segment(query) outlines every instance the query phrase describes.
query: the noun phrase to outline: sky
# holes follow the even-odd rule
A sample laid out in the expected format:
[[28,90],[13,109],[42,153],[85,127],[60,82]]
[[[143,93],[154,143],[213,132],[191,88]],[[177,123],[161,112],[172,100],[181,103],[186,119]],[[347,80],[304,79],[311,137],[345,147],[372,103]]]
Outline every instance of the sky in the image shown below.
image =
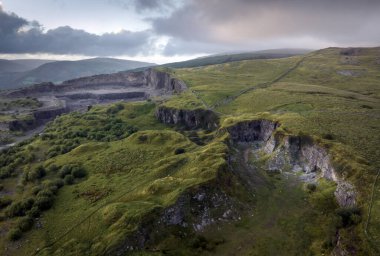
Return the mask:
[[0,0],[0,58],[9,58],[80,59],[99,56],[138,60],[159,63],[174,62],[210,54],[251,51],[268,49],[287,48],[317,49],[334,46],[344,47],[357,46],[380,46],[380,0],[79,0]]

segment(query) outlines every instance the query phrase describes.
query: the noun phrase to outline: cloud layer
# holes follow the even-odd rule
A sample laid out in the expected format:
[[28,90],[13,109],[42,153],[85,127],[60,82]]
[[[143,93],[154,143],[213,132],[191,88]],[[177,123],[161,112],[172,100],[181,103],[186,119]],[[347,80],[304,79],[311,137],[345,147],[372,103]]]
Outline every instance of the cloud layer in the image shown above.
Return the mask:
[[60,27],[44,32],[42,27],[37,21],[30,22],[14,14],[5,13],[0,7],[0,53],[43,53],[66,54],[77,54],[99,56],[113,56],[125,54],[133,56],[142,52],[146,52],[151,48],[152,33],[149,31],[132,32],[124,30],[117,33],[108,33],[101,35],[97,35],[89,33],[83,30],[74,29],[68,26]]
[[[213,47],[226,49],[254,47],[268,44],[267,48],[281,45],[285,47],[298,46],[303,42],[310,42],[303,47],[314,47],[323,44],[349,45],[364,44],[380,44],[380,34],[377,29],[380,22],[380,0],[321,0],[315,1],[289,0],[192,0],[176,11],[169,18],[158,18],[153,20],[153,28],[157,33],[167,35],[172,38],[167,47],[166,52],[171,55],[179,50],[195,52],[203,50],[209,52]],[[195,42],[192,46],[189,42]],[[287,45],[283,45],[285,41]]]
[[[320,0],[316,1],[292,0],[187,0],[180,1],[172,0],[102,0],[112,5],[127,9],[139,14],[141,19],[151,24],[151,29],[135,32],[131,32],[126,29],[116,33],[95,34],[67,26],[60,27],[45,31],[38,22],[27,20],[14,14],[6,12],[0,7],[0,53],[35,53],[74,54],[99,56],[140,55],[150,55],[162,54],[167,56],[188,54],[211,53],[276,48],[294,47],[303,48],[317,48],[329,46],[368,46],[380,44],[380,34],[377,29],[380,22],[380,0]],[[165,46],[156,47],[163,41],[167,42]]]

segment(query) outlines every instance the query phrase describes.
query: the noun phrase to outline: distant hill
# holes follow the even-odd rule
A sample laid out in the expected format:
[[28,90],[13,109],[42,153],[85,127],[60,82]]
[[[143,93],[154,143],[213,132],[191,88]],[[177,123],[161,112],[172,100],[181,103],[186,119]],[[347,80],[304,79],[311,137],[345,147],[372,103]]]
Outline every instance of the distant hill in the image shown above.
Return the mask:
[[19,72],[23,72],[29,69],[20,63],[16,63],[10,60],[0,59],[0,73],[6,73]]
[[18,59],[14,60],[10,60],[14,63],[23,65],[26,69],[27,68],[25,71],[31,70],[36,68],[44,64],[52,62],[55,62],[55,60],[36,59],[35,59]]
[[0,74],[6,73],[23,72],[31,70],[35,68],[40,67],[39,66],[49,62],[53,62],[53,60],[32,59],[20,59],[14,60],[0,59]]
[[267,50],[251,52],[229,53],[220,54],[207,56],[185,61],[165,64],[161,66],[173,68],[188,68],[202,66],[212,65],[225,63],[229,62],[246,60],[257,59],[268,59],[283,58],[292,56],[305,54],[310,52],[313,50],[303,49],[275,49],[271,50]]
[[19,70],[27,64],[30,66],[35,65],[39,62],[37,60],[31,61],[26,64],[25,60],[20,60],[19,62],[9,61],[2,64],[6,67],[9,63],[9,67],[7,72],[0,72],[0,89],[16,88],[37,83],[45,82],[49,81],[57,83],[67,80],[87,76],[111,73],[155,65],[156,64],[150,63],[142,62],[109,58],[94,58],[92,59],[88,59],[76,61],[55,61],[46,63],[46,62],[39,66],[31,70],[23,72],[17,72],[17,67]]

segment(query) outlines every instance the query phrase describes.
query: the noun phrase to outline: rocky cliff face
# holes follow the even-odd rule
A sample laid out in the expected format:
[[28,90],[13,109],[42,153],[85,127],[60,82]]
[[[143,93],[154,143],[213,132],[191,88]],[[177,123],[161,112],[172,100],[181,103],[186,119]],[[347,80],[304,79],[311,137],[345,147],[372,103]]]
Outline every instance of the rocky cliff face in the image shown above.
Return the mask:
[[184,193],[177,199],[176,203],[164,209],[155,211],[150,215],[145,218],[139,229],[129,236],[116,248],[111,251],[112,255],[124,255],[126,252],[136,250],[155,245],[165,238],[160,234],[171,229],[182,230],[182,233],[188,235],[192,233],[201,231],[208,226],[215,223],[241,219],[238,210],[240,208],[244,208],[244,205],[233,199],[222,190],[219,185],[212,182],[195,188],[190,189]]
[[61,83],[63,84],[56,85],[52,83],[44,83],[7,92],[6,97],[15,97],[38,96],[42,94],[57,94],[79,90],[97,89],[106,88],[110,89],[111,87],[126,88],[124,87],[133,88],[143,88],[151,90],[163,91],[163,93],[181,92],[187,89],[186,84],[178,79],[172,77],[169,73],[158,71],[154,69],[148,69],[144,71],[132,72],[122,72],[111,74],[98,75],[69,80]]
[[60,107],[56,108],[48,109],[43,109],[35,111],[30,118],[13,120],[7,123],[9,131],[27,131],[31,129],[35,128],[62,114],[69,112],[69,109],[65,107]]
[[146,77],[146,82],[147,86],[156,89],[162,89],[168,92],[181,92],[187,89],[187,88],[186,84],[182,81],[175,78],[172,78],[171,75],[165,72],[158,71],[154,69],[149,69],[144,72],[145,79]]
[[260,150],[269,156],[266,165],[266,169],[273,171],[303,171],[304,175],[300,177],[306,182],[314,182],[320,177],[337,182],[337,187],[335,194],[338,204],[342,207],[353,207],[356,203],[356,194],[353,186],[340,177],[334,168],[328,153],[325,149],[313,141],[312,138],[305,136],[296,136],[280,135],[275,133],[278,123],[267,120],[254,120],[250,121],[241,122],[227,129],[230,134],[233,143],[246,142],[258,143],[260,146]]
[[241,122],[237,125],[227,128],[232,140],[235,142],[246,142],[263,141],[267,141],[271,137],[275,130],[279,125],[278,123],[266,120],[255,120],[249,121]]
[[190,129],[201,128],[212,130],[216,129],[219,123],[219,119],[217,115],[212,111],[203,109],[187,110],[178,109],[170,108],[163,106],[159,106],[156,111],[156,115],[157,119],[163,123],[167,124],[171,124],[180,125]]

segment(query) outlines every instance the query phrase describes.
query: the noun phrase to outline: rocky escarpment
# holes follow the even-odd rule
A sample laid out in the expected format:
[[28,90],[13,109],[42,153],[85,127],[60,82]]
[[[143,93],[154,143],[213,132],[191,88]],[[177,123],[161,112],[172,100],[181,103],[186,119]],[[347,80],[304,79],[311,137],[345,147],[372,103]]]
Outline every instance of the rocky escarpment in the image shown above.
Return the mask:
[[239,210],[244,208],[244,206],[221,189],[219,185],[212,182],[198,187],[192,188],[182,194],[176,201],[176,203],[164,209],[157,209],[147,216],[145,218],[139,229],[132,234],[126,237],[124,241],[120,243],[120,246],[113,248],[111,252],[106,252],[110,255],[124,255],[126,252],[139,249],[153,247],[161,241],[166,238],[163,234],[168,230],[174,229],[188,235],[192,233],[201,231],[211,224],[241,219]]
[[169,73],[158,71],[154,69],[149,69],[143,72],[146,79],[146,84],[150,87],[156,89],[164,89],[165,91],[172,92],[181,92],[187,89],[187,88],[186,84],[182,81],[178,79],[172,77]]
[[30,116],[28,118],[20,119],[13,120],[8,122],[8,129],[11,131],[27,131],[35,128],[62,114],[69,112],[69,109],[65,107],[59,107],[57,108],[45,109],[41,109],[36,111]]
[[305,174],[300,177],[307,182],[314,182],[320,177],[333,181],[337,183],[337,188],[335,192],[335,196],[338,203],[341,207],[353,207],[356,203],[356,194],[353,186],[342,178],[336,171],[333,165],[329,155],[326,149],[314,142],[312,138],[307,136],[297,136],[283,135],[279,133],[275,133],[278,123],[267,120],[254,120],[250,121],[244,121],[227,128],[233,143],[248,142],[259,144],[259,150],[267,155],[268,159],[266,163],[266,169],[273,171],[301,171]]
[[53,95],[65,93],[78,90],[100,89],[104,88],[111,90],[114,88],[118,89],[123,88],[137,88],[153,91],[162,91],[162,93],[167,93],[180,92],[187,89],[186,84],[180,80],[174,78],[168,73],[152,69],[148,69],[144,71],[132,72],[120,72],[112,74],[97,75],[93,76],[74,79],[62,82],[61,84],[47,83],[38,84],[28,87],[6,92],[6,97],[15,97],[38,96],[45,94],[53,94]]
[[200,109],[188,110],[172,108],[167,107],[163,106],[159,106],[156,111],[156,115],[157,119],[163,123],[168,124],[173,124],[183,126],[187,128],[193,129],[198,128],[202,128],[210,130],[214,130],[218,127],[219,123],[219,119],[217,115],[213,111],[204,109]]
[[134,91],[132,92],[125,92],[105,93],[101,94],[89,93],[74,93],[58,96],[58,98],[66,98],[74,100],[85,99],[107,100],[117,100],[135,98],[143,98],[147,97],[145,92]]
[[26,131],[34,128],[38,126],[38,122],[33,118],[31,117],[32,118],[19,119],[10,121],[7,123],[9,131]]

